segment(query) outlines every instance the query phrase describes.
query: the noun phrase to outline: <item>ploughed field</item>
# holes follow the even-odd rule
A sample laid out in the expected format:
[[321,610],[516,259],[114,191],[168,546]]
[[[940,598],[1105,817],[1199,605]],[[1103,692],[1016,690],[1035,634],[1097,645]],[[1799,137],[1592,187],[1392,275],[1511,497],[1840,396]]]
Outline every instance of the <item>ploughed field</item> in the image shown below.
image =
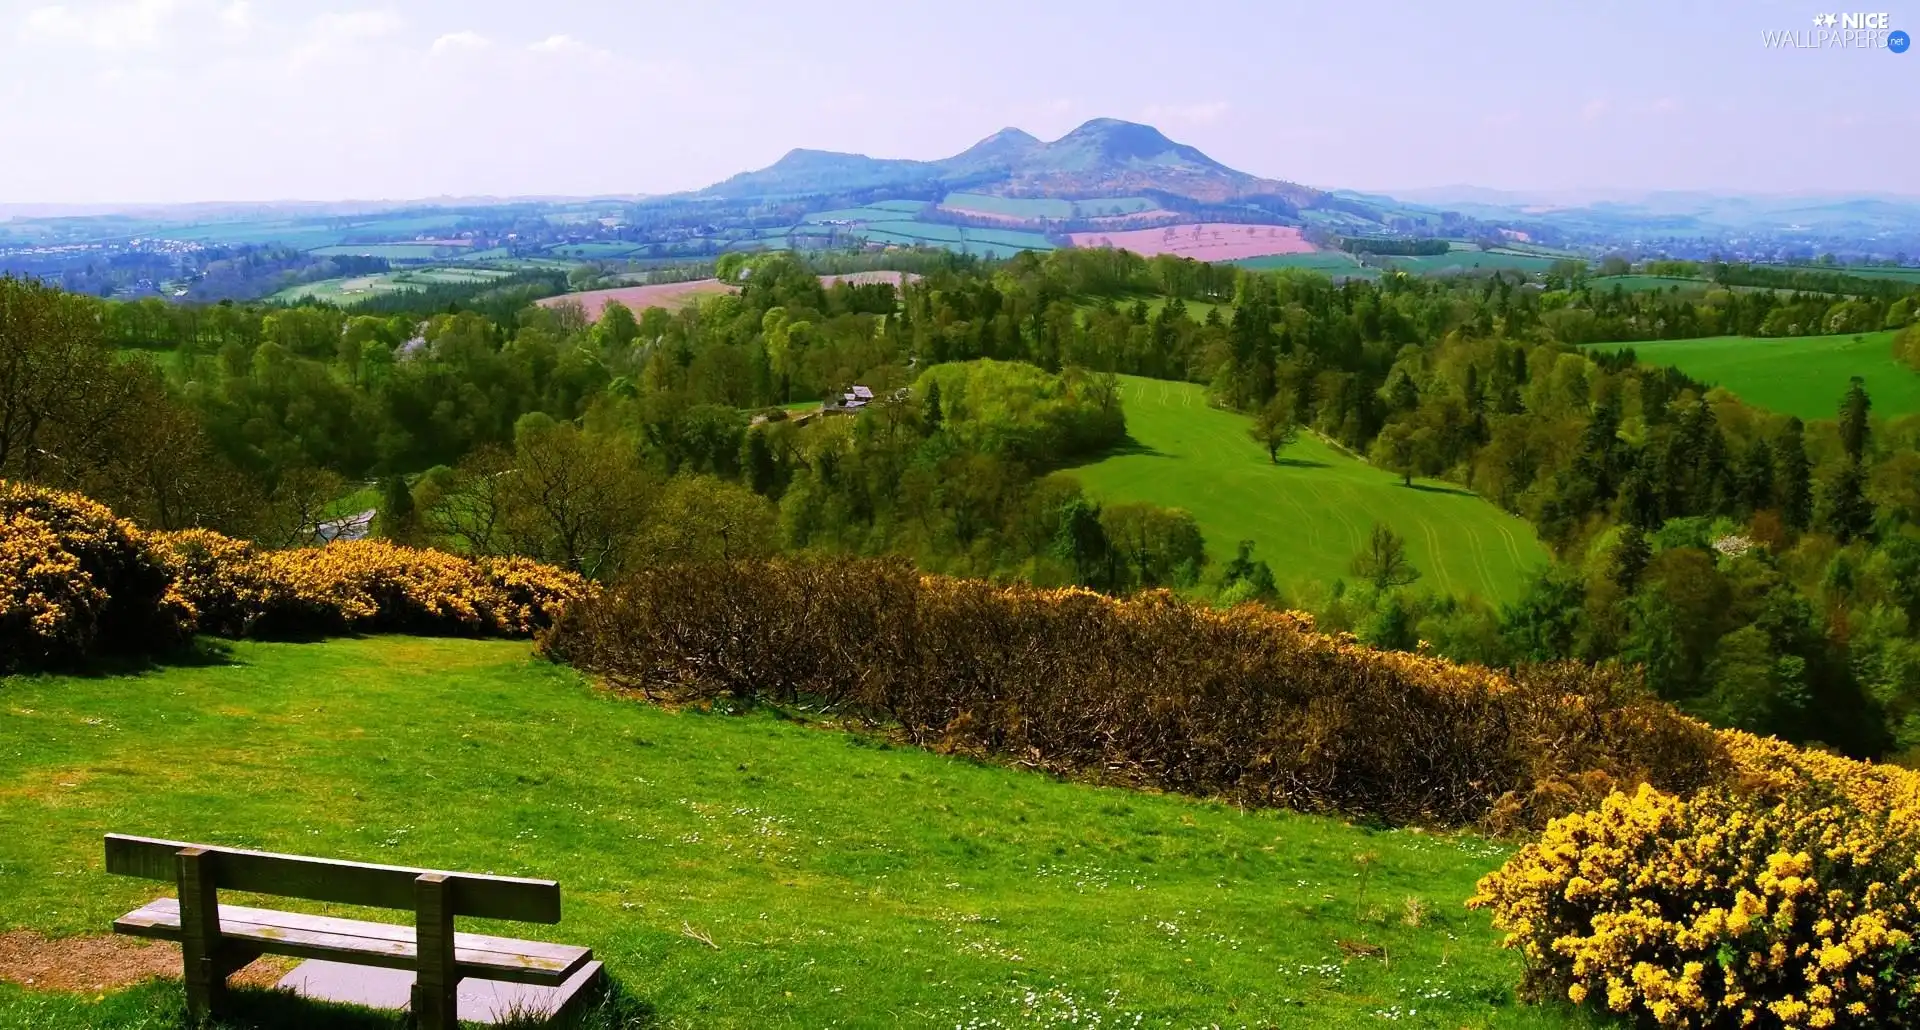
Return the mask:
[[1122,376],[1122,395],[1132,446],[1071,471],[1093,495],[1107,502],[1143,501],[1193,512],[1215,563],[1232,558],[1238,540],[1255,540],[1257,557],[1267,560],[1283,587],[1294,590],[1351,576],[1347,567],[1377,521],[1385,523],[1405,539],[1411,560],[1423,575],[1415,586],[1496,600],[1516,599],[1527,573],[1548,558],[1529,524],[1455,485],[1415,479],[1414,487],[1403,486],[1400,478],[1347,455],[1305,431],[1275,465],[1247,434],[1250,418],[1210,406],[1203,386]]
[[1317,249],[1304,239],[1298,227],[1229,223],[1201,223],[1124,231],[1074,233],[1071,237],[1075,246],[1084,248],[1107,247],[1132,251],[1146,257],[1167,254],[1204,261],[1232,261],[1272,255],[1309,254]]
[[[673,712],[605,693],[516,642],[379,637],[306,644],[236,643],[210,661],[132,675],[0,678],[0,929],[64,938],[105,933],[112,918],[158,896],[165,886],[103,874],[100,835],[112,831],[376,862],[556,878],[563,886],[564,922],[511,931],[593,948],[625,991],[651,1007],[658,1027],[888,1027],[1377,1026],[1384,1019],[1447,1027],[1564,1026],[1573,1016],[1512,1001],[1519,963],[1461,902],[1505,850],[1473,837],[1357,828],[1335,820],[1099,788],[887,744],[882,738],[805,725],[811,714]],[[76,993],[22,988],[0,960],[0,1025],[57,1028],[178,1026],[181,990],[175,979]],[[394,1025],[303,1006],[302,1023],[326,1027]],[[330,910],[276,898],[275,907]]]

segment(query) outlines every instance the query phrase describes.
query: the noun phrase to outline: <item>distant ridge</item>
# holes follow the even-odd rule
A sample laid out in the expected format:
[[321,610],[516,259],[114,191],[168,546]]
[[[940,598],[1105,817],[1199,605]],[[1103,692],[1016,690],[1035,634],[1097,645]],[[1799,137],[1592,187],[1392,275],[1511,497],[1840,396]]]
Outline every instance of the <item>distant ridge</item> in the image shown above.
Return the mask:
[[1328,195],[1294,183],[1262,178],[1224,166],[1192,146],[1177,143],[1152,126],[1111,118],[1094,118],[1049,144],[1013,126],[1002,129],[952,157],[931,161],[874,158],[865,155],[796,148],[767,168],[739,174],[693,195],[727,199],[839,193],[887,187],[932,187],[962,185],[971,190],[1025,197],[1096,197],[1158,192],[1207,204],[1265,197],[1282,205],[1312,205]]

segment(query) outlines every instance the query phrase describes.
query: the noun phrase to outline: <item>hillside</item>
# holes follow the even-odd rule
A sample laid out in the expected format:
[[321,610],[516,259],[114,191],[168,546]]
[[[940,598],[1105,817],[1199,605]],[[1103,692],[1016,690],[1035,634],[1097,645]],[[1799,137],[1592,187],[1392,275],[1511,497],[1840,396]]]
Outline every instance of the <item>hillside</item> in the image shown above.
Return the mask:
[[1108,501],[1141,501],[1188,509],[1196,516],[1215,562],[1232,557],[1237,540],[1250,539],[1287,589],[1351,577],[1347,565],[1376,521],[1385,522],[1406,540],[1412,562],[1423,574],[1418,587],[1506,601],[1517,597],[1525,573],[1548,559],[1529,524],[1448,483],[1402,487],[1398,478],[1340,453],[1307,433],[1274,465],[1247,435],[1248,417],[1209,407],[1203,386],[1122,376],[1128,434],[1138,446],[1072,470],[1091,494]]
[[1768,338],[1727,336],[1689,340],[1591,345],[1608,351],[1632,347],[1641,363],[1672,366],[1707,385],[1722,386],[1753,405],[1810,420],[1833,418],[1851,377],[1862,376],[1876,415],[1887,417],[1920,413],[1920,375],[1892,358],[1893,331],[1863,334],[1810,337]]
[[1174,142],[1151,126],[1110,118],[1095,118],[1055,141],[1045,143],[1017,128],[1004,129],[951,157],[930,161],[873,158],[863,155],[796,149],[765,169],[742,173],[699,192],[694,196],[728,199],[805,194],[832,194],[884,187],[908,188],[935,185],[1025,197],[1077,197],[1122,196],[1143,191],[1159,192],[1208,204],[1257,197],[1270,209],[1313,206],[1328,198],[1325,193],[1292,183],[1262,178],[1224,166],[1195,148]]
[[[158,894],[156,885],[99,872],[99,835],[110,830],[375,861],[553,877],[566,893],[562,924],[515,929],[592,947],[624,990],[652,1008],[658,1027],[974,1026],[1374,1026],[1387,1017],[1451,1027],[1555,1027],[1577,1024],[1564,1010],[1512,1004],[1520,961],[1461,900],[1508,852],[1471,836],[1372,831],[1332,820],[1091,787],[816,728],[766,714],[735,717],[659,709],[595,690],[569,669],[533,659],[525,643],[376,637],[303,645],[238,643],[219,661],[134,675],[0,679],[10,701],[0,720],[0,840],[0,925],[57,937],[102,934],[112,918]],[[173,1026],[180,988],[164,981],[94,994],[31,991],[0,981],[0,1025],[59,1029]],[[365,1016],[321,1018],[303,1005],[303,1025],[371,1028]],[[395,719],[399,710],[435,713],[432,719]]]

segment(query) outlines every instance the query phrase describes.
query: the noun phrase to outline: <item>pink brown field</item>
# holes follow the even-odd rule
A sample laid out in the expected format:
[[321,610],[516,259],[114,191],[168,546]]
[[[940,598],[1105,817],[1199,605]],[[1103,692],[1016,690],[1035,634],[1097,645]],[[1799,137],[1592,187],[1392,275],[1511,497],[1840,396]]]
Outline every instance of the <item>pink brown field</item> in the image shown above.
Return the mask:
[[1109,247],[1129,250],[1147,257],[1169,254],[1205,261],[1226,261],[1272,255],[1312,253],[1316,248],[1305,240],[1297,227],[1232,223],[1201,223],[1131,231],[1073,233],[1071,237],[1074,246],[1085,248]]
[[[608,303],[617,301],[637,313],[651,307],[659,307],[671,311],[686,307],[704,297],[733,292],[738,289],[715,278],[676,283],[632,286],[566,294],[542,299],[536,303],[544,307],[552,307],[565,303],[579,304],[588,321],[596,321]],[[821,276],[822,285],[829,288],[841,280],[856,285],[886,282],[899,287],[903,281],[918,280],[918,275],[885,270]]]

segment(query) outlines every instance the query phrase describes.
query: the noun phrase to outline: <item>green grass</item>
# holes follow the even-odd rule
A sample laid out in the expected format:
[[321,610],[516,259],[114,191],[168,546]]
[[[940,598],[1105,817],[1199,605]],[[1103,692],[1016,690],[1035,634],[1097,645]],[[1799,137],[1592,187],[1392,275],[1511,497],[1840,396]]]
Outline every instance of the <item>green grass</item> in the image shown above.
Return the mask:
[[1344,455],[1309,433],[1285,451],[1278,466],[1247,436],[1248,417],[1210,407],[1202,386],[1122,376],[1124,406],[1129,434],[1137,447],[1072,470],[1092,495],[1111,501],[1145,501],[1192,511],[1216,562],[1231,558],[1238,540],[1251,538],[1284,586],[1293,589],[1350,577],[1347,566],[1376,522],[1384,522],[1405,539],[1412,562],[1423,574],[1418,585],[1444,592],[1505,600],[1517,597],[1525,574],[1547,558],[1528,523],[1453,485],[1419,481],[1410,489],[1396,476]]
[[1534,274],[1547,271],[1558,258],[1516,253],[1469,251],[1451,251],[1441,255],[1403,256],[1380,257],[1375,260],[1394,268],[1420,275],[1449,275],[1473,272],[1512,271]]
[[1598,292],[1608,292],[1617,287],[1629,292],[1665,291],[1676,287],[1683,291],[1703,291],[1714,288],[1715,284],[1706,278],[1694,277],[1660,276],[1639,274],[1627,274],[1615,276],[1600,276],[1589,278],[1586,282],[1589,289]]
[[1709,385],[1723,386],[1751,404],[1805,419],[1833,419],[1851,376],[1863,377],[1876,415],[1889,416],[1920,413],[1920,374],[1892,358],[1893,330],[1866,334],[1784,338],[1716,337],[1693,340],[1596,344],[1591,346],[1607,349],[1634,348],[1641,363],[1672,366]]
[[282,302],[292,302],[309,297],[336,303],[350,303],[379,294],[434,285],[476,283],[505,277],[513,273],[499,269],[452,266],[436,266],[427,268],[415,268],[373,275],[333,278],[296,285],[277,292],[267,299]]
[[391,260],[430,260],[456,248],[428,244],[406,243],[378,243],[374,244],[345,244],[313,248],[310,253],[319,256],[365,256],[385,258]]
[[[1008,1027],[1097,1026],[1375,1027],[1379,1012],[1417,1010],[1416,1026],[1551,1027],[1571,1025],[1568,1013],[1511,1002],[1520,963],[1461,901],[1504,851],[1472,837],[1359,828],[1340,821],[1081,785],[810,727],[791,717],[668,711],[594,690],[569,669],[536,660],[525,643],[380,637],[313,644],[233,644],[228,660],[124,675],[0,679],[0,925],[56,935],[102,934],[113,918],[159,895],[158,885],[102,873],[100,835],[112,831],[359,860],[557,878],[565,892],[565,921],[554,927],[474,923],[474,927],[590,945],[627,992],[654,1007],[661,1027]],[[0,987],[0,1026],[172,1027],[180,990],[172,982],[94,999]],[[1385,946],[1389,961],[1344,956],[1341,940]],[[1357,854],[1376,856],[1362,893]],[[1406,920],[1410,898],[1426,917]]]
[[1040,218],[1067,219],[1075,214],[1075,201],[1054,198],[1016,198],[961,192],[947,194],[942,202],[943,206],[1025,219]]
[[1239,260],[1231,263],[1252,270],[1263,270],[1298,269],[1321,272],[1333,276],[1377,278],[1379,272],[1375,269],[1363,267],[1350,255],[1343,252],[1329,250],[1304,254],[1272,255]]

